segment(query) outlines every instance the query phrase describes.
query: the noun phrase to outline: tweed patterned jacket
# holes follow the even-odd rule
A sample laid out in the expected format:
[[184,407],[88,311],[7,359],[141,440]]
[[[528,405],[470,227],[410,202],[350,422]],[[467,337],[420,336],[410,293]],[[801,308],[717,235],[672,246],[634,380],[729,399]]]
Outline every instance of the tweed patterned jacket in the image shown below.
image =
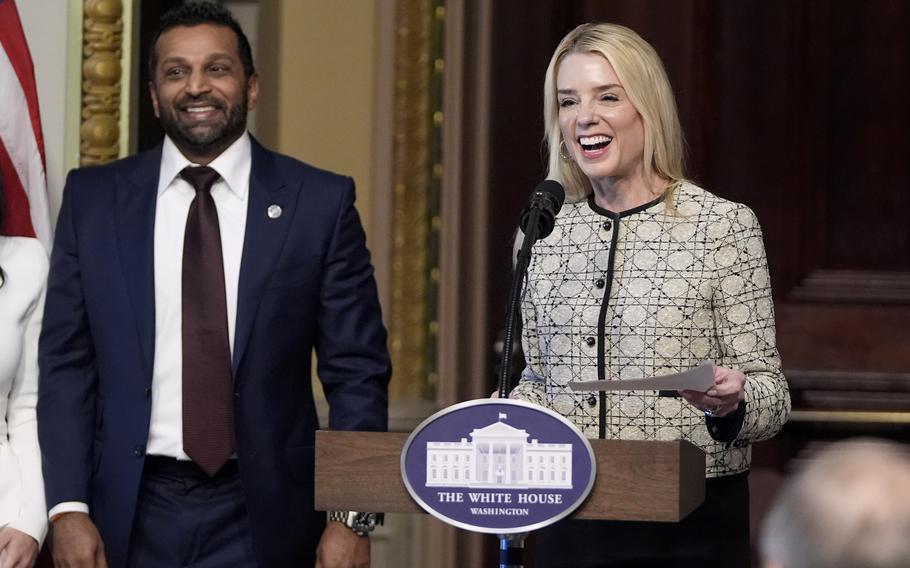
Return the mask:
[[[661,199],[619,214],[601,209],[591,200],[564,205],[551,235],[535,244],[522,304],[523,337],[526,367],[511,396],[546,406],[567,417],[589,437],[643,440],[688,440],[706,451],[706,476],[715,477],[747,471],[750,463],[750,443],[772,437],[789,417],[790,400],[777,349],[769,275],[760,226],[750,208],[718,197],[692,184],[682,183],[674,193],[675,212]],[[634,379],[677,372],[697,366],[706,359],[722,366],[741,370],[746,376],[745,411],[722,419],[709,419],[682,398],[652,391],[573,392],[567,384],[573,381]],[[716,424],[735,422],[729,439],[717,440]],[[715,434],[709,432],[708,421],[713,422]]]

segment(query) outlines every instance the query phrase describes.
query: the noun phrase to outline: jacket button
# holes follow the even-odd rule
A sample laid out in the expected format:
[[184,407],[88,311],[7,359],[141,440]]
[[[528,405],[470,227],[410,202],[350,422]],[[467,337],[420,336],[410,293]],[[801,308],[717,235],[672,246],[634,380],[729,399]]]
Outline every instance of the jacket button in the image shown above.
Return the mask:
[[604,288],[605,284],[605,280],[601,278],[602,279],[597,279],[595,282],[595,286],[600,289]]
[[143,457],[145,454],[145,447],[142,445],[136,445],[133,452],[136,457]]
[[593,394],[592,394],[587,397],[587,402],[589,406],[595,406],[597,402],[597,396]]
[[612,222],[611,220],[607,220],[603,222],[602,227],[605,231],[610,231],[612,228]]
[[595,338],[590,336],[585,338],[585,343],[589,346],[594,346],[596,342]]
[[152,391],[151,387],[147,387],[144,389],[144,393],[147,398],[151,396]]

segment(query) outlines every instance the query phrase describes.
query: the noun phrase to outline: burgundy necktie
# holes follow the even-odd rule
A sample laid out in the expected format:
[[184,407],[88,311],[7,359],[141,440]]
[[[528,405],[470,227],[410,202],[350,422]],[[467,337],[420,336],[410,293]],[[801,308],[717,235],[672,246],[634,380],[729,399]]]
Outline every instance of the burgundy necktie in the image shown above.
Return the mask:
[[210,476],[214,476],[234,452],[231,357],[229,342],[223,260],[217,210],[210,189],[220,175],[210,167],[187,167],[180,173],[197,191],[189,210],[185,232],[182,275],[183,444],[185,453]]

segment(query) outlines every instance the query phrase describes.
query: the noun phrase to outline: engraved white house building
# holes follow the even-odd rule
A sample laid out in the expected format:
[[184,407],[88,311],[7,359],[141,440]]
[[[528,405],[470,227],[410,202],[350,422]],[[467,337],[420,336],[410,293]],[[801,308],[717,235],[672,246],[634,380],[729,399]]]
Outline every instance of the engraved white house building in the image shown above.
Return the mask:
[[482,428],[474,429],[470,434],[471,442],[464,438],[457,442],[427,442],[426,458],[427,468],[426,486],[520,488],[572,488],[572,444],[539,443],[537,439],[529,439],[528,431],[505,424],[506,414],[499,414],[499,421]]

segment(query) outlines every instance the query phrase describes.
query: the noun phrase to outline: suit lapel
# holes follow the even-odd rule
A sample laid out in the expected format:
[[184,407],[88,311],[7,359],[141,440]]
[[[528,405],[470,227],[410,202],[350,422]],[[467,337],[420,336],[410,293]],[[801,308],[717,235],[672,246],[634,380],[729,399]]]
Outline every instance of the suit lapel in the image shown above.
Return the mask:
[[[255,139],[251,139],[252,163],[249,188],[249,199],[238,289],[238,299],[233,359],[235,375],[245,352],[255,320],[261,294],[277,260],[295,212],[297,192],[293,192],[278,174],[273,154],[261,146]],[[269,208],[275,204],[282,209],[279,216],[269,215]]]
[[142,360],[148,382],[151,378],[155,331],[154,264],[154,224],[156,204],[156,191],[160,168],[161,150],[160,144],[156,149],[137,156],[138,163],[134,170],[126,172],[126,177],[116,176],[115,218],[119,258],[130,301],[140,345]]

